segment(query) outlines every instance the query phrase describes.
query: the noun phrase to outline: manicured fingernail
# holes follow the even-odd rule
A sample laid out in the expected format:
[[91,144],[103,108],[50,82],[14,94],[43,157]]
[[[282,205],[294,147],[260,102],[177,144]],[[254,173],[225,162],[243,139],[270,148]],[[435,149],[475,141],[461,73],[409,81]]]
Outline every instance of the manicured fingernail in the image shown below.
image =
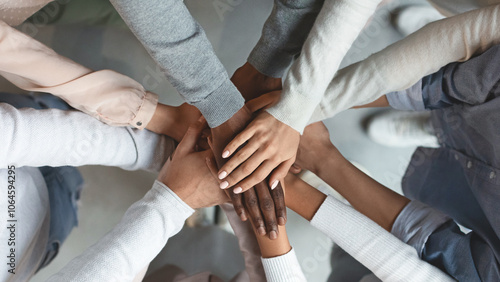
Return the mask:
[[222,156],[223,158],[227,158],[229,156],[230,152],[226,150],[226,151],[223,152]]
[[271,190],[274,190],[277,186],[279,182],[278,180],[277,180],[273,182],[271,188]]
[[265,228],[263,227],[259,227],[258,229],[258,233],[261,235],[265,235],[266,233]]
[[223,179],[227,176],[227,172],[226,171],[222,171],[218,176],[219,179]]
[[238,194],[242,192],[242,188],[240,187],[235,188],[233,191],[235,194]]
[[273,240],[277,239],[277,235],[276,231],[271,231],[270,234],[270,239]]
[[286,221],[284,217],[279,217],[278,220],[278,224],[283,226],[284,224],[285,226]]
[[227,188],[229,185],[229,183],[227,181],[223,181],[225,182],[220,183],[220,188],[223,189]]

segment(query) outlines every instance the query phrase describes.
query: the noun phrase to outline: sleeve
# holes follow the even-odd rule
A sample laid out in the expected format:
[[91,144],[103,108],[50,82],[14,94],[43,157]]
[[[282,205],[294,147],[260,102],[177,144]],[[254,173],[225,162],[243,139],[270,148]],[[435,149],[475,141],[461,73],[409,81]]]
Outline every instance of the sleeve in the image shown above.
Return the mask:
[[169,239],[180,231],[185,221],[194,211],[173,192],[161,182],[156,180],[151,190],[139,201],[133,204],[127,211],[118,225],[96,243],[90,247],[82,254],[71,261],[59,272],[47,280],[49,281],[132,281],[136,275],[150,263],[162,249]]
[[111,0],[113,5],[128,25],[162,69],[169,80],[187,102],[197,107],[205,117],[211,128],[216,127],[232,117],[244,104],[244,99],[229,79],[227,72],[217,57],[201,26],[193,19],[182,0]]
[[500,25],[500,5],[493,5],[484,8],[431,23],[400,41],[393,44],[362,61],[349,66],[339,71],[331,82],[322,100],[311,119],[310,123],[331,117],[342,111],[357,105],[367,104],[388,93],[409,88],[424,77],[435,72],[450,63],[469,60],[473,55],[483,53],[491,47],[500,43],[500,36],[496,27]]
[[478,234],[473,231],[467,234],[463,233],[455,222],[438,211],[421,203],[412,201],[404,208],[394,223],[392,233],[400,239],[414,247],[418,252],[422,259],[432,264],[445,271],[455,279],[459,281],[495,281],[500,275],[500,265],[491,245]]
[[305,42],[300,55],[293,64],[285,79],[282,96],[279,102],[267,111],[277,119],[302,133],[308,121],[321,100],[328,86],[338,69],[343,58],[362,29],[381,1],[377,0],[326,0]]
[[399,110],[414,111],[426,111],[422,95],[422,80],[419,80],[416,84],[407,89],[399,91],[392,92],[387,94],[386,97],[390,106],[395,109]]
[[30,37],[0,21],[0,74],[17,86],[25,90],[51,93],[61,98],[73,107],[111,125],[120,126],[130,125],[142,129],[149,123],[155,111],[158,100],[158,95],[148,92],[137,82],[130,78],[110,70],[93,71],[57,54],[51,49]]
[[312,225],[324,233],[343,249],[369,269],[379,278],[383,281],[406,281],[408,277],[412,277],[412,281],[420,281],[424,282],[435,281],[455,281],[440,270],[424,261],[419,258],[415,249],[404,243],[371,220],[355,210],[350,206],[343,204],[332,196],[328,196],[316,213],[311,221]]
[[294,249],[292,249],[286,254],[277,257],[271,258],[262,258],[262,261],[268,282],[303,282],[307,281],[302,271],[299,263],[295,254]]
[[139,130],[126,127],[113,127],[105,124],[83,113],[76,111],[64,111],[56,109],[38,110],[29,108],[17,109],[8,104],[0,103],[0,131],[3,135],[0,151],[0,168],[8,165],[41,167],[39,166],[66,166],[99,165],[116,166],[129,170],[145,169],[158,171],[175,148],[175,141],[168,137],[158,135],[147,130]]
[[294,58],[299,55],[301,49],[310,31],[323,4],[324,0],[275,0],[273,9],[263,28],[261,37],[257,44],[249,55],[248,62],[260,72],[271,77],[282,77],[287,69],[291,64]]

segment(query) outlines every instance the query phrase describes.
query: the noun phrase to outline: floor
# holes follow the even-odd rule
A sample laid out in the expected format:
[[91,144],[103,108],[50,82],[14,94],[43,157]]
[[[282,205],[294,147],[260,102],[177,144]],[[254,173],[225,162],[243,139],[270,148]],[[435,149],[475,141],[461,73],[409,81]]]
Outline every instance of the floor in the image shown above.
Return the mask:
[[[157,67],[140,44],[128,30],[116,28],[70,26],[46,26],[37,28],[34,36],[60,53],[92,69],[110,68],[123,73],[146,85],[147,89],[159,94],[161,102],[177,105],[183,102],[174,89],[158,71]],[[132,203],[141,198],[151,186],[156,175],[145,172],[128,172],[117,168],[96,166],[86,166],[80,168],[86,182],[86,186],[82,196],[79,226],[72,232],[55,260],[35,276],[31,281],[43,281],[96,241],[113,227]],[[198,0],[185,0],[186,4],[194,16],[204,28],[220,59],[230,74],[245,62],[247,56],[259,37],[262,26],[272,7],[272,0],[237,1],[221,0],[202,1]],[[379,110],[349,110],[325,122],[330,131],[333,142],[347,158],[365,167],[376,180],[396,191],[400,191],[400,180],[414,148],[394,149],[372,143],[364,132],[362,124],[365,119]],[[209,269],[227,280],[244,267],[233,235],[219,229],[206,227],[197,229],[185,228],[180,234],[169,241],[166,248],[150,266],[154,269],[165,263],[175,263],[191,273]],[[310,227],[306,221],[289,210],[289,221],[287,225],[290,239],[309,281],[325,281],[330,271],[329,253],[333,243],[318,231]],[[364,58],[370,54],[399,39],[400,35],[389,23],[389,9],[393,9],[400,4],[396,1],[376,15],[366,30],[358,39],[344,61],[344,66]],[[207,234],[207,238],[217,238],[226,244],[228,251],[224,253],[208,250],[213,241],[201,240],[196,247],[186,252],[194,233]],[[2,82],[6,89],[18,90]],[[224,4],[225,10],[220,10],[220,3]]]

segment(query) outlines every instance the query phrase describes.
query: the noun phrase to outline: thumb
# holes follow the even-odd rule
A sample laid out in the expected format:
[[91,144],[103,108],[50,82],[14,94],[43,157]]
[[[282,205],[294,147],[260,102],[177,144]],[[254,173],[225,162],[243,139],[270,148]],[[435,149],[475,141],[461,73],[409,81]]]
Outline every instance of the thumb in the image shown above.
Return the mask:
[[183,138],[179,144],[176,150],[180,153],[182,154],[186,154],[195,151],[195,147],[199,138],[200,138],[202,132],[206,125],[206,122],[202,116],[201,118],[190,126],[186,132]]
[[260,96],[247,102],[246,105],[250,112],[254,113],[255,112],[262,109],[265,109],[275,104],[279,99],[279,97],[281,93],[281,91],[274,91]]

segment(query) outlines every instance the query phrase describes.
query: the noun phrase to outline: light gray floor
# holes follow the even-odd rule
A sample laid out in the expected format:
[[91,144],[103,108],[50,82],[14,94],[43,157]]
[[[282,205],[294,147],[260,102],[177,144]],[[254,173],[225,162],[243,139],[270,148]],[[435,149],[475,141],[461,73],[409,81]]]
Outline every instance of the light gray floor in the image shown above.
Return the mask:
[[[40,27],[35,37],[49,45],[58,52],[82,64],[95,69],[110,68],[133,77],[151,91],[158,93],[162,102],[177,105],[183,102],[175,90],[156,69],[156,65],[129,31],[114,28],[63,26]],[[96,241],[114,226],[132,203],[142,197],[151,186],[156,175],[144,172],[129,172],[115,168],[88,166],[80,169],[86,181],[86,186],[82,196],[79,225],[71,234],[54,261],[34,277],[31,281],[43,281]],[[186,4],[205,29],[219,57],[230,73],[245,62],[247,55],[259,37],[262,25],[271,10],[272,0],[237,1],[215,0],[205,1],[185,0]],[[325,122],[330,130],[332,140],[347,158],[364,166],[375,179],[395,190],[400,192],[400,180],[414,148],[397,149],[389,148],[370,142],[363,130],[361,121],[378,110],[353,110],[342,113]],[[152,265],[152,269],[166,262],[176,262],[191,273],[210,266],[215,273],[227,278],[241,270],[242,260],[236,250],[222,254],[206,253],[203,247],[185,254],[180,251],[188,244],[193,232],[212,233],[207,229],[195,230],[186,230],[169,242],[169,252],[164,252]],[[288,224],[289,236],[309,281],[325,281],[330,271],[329,256],[332,242],[319,232],[313,229],[302,219],[290,211]],[[362,34],[342,65],[357,61],[399,39],[400,35],[389,25],[387,11],[377,14],[366,32]],[[232,3],[228,11],[221,13],[214,6],[215,2]],[[234,239],[225,232],[224,237],[230,246],[236,247]],[[214,242],[202,241],[208,245]],[[6,89],[14,89],[4,84]]]

